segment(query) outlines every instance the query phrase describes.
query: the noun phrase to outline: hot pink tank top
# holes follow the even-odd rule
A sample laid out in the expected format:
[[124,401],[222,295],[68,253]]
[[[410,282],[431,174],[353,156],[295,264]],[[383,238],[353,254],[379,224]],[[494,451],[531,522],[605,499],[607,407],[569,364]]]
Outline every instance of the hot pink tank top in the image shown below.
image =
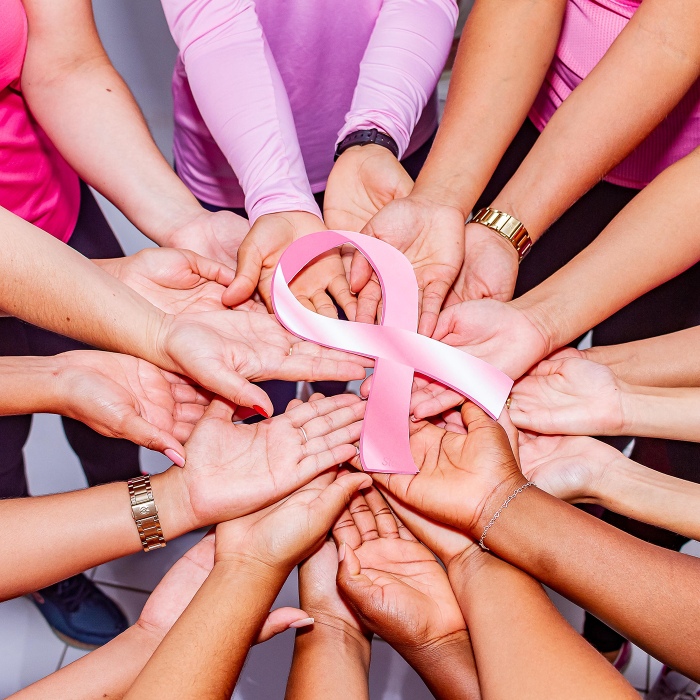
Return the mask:
[[76,223],[80,204],[79,178],[66,162],[32,116],[20,91],[19,81],[27,45],[27,20],[21,0],[0,0],[0,100],[0,202],[1,206],[65,242],[70,238]]
[[[556,110],[574,89],[591,71],[600,60],[640,5],[642,0],[568,0],[563,26],[555,56],[540,92],[528,116],[541,132]],[[695,83],[677,106],[659,126],[624,160],[603,179],[614,184],[638,189],[645,186],[667,167],[688,154],[700,144],[700,81]]]

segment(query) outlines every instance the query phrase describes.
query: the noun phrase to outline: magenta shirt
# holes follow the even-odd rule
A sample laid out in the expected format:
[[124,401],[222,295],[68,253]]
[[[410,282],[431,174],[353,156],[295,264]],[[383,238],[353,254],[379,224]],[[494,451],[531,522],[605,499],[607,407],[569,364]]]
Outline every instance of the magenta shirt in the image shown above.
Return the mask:
[[245,207],[252,221],[266,213],[298,209],[321,215],[311,193],[324,190],[332,166],[335,144],[353,130],[376,128],[395,138],[402,158],[427,140],[437,125],[436,85],[450,48],[457,17],[455,0],[213,0],[162,0],[169,26],[180,51],[173,78],[175,126],[174,151],[179,175],[199,199],[223,207]]
[[0,0],[0,206],[8,210],[65,242],[69,240],[77,220],[80,203],[79,178],[66,162],[32,116],[20,92],[20,77],[27,46],[27,19],[21,0]]
[[[641,0],[568,0],[562,30],[556,52],[542,88],[528,116],[541,132],[556,110],[581,81],[591,72],[623,29],[641,3]],[[614,184],[640,189],[645,186],[667,167],[687,155],[700,144],[700,82],[696,82],[668,117],[624,160],[603,179]]]

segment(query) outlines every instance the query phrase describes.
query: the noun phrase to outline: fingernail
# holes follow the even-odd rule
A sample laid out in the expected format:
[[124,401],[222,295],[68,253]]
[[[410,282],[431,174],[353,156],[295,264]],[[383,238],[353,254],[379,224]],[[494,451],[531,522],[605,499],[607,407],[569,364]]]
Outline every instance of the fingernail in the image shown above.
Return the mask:
[[359,457],[360,455],[360,448],[356,446],[356,457]]
[[259,414],[266,418],[270,418],[267,412],[261,407],[253,404],[252,408]]
[[418,422],[421,420],[414,415],[411,415],[410,420],[413,422]]
[[179,467],[185,467],[185,461],[184,457],[172,449],[169,448],[164,451],[164,455],[169,459],[176,465]]
[[342,541],[338,550],[338,562],[342,562],[345,556],[345,553],[346,545],[344,541],[343,542]]
[[314,618],[310,617],[309,618],[305,618],[292,623],[289,626],[289,628],[299,628],[311,625],[314,623]]

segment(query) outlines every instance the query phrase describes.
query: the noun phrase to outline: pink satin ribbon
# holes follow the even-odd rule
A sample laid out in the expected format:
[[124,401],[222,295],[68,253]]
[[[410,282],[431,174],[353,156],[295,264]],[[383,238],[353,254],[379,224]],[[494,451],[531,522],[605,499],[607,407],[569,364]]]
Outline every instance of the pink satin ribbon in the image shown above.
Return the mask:
[[[275,270],[272,283],[272,303],[277,318],[284,327],[301,338],[328,347],[372,358],[375,362],[372,384],[362,428],[360,454],[363,470],[370,472],[415,474],[417,470],[410,451],[408,423],[413,374],[418,371],[455,390],[483,408],[494,419],[500,415],[513,383],[509,377],[487,363],[446,344],[417,334],[418,312],[418,288],[411,264],[401,252],[380,240],[357,233],[342,231],[324,231],[300,238],[285,250]],[[328,318],[306,309],[293,295],[287,284],[314,258],[331,249],[350,243],[363,254],[374,268],[380,281],[383,299],[383,313],[380,325],[362,324]]]

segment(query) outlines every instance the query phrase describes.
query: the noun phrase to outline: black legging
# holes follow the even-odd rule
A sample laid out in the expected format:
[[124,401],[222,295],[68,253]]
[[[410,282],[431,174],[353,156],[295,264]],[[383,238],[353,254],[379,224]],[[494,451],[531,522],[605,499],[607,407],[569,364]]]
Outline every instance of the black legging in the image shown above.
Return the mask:
[[[615,185],[602,181],[596,185],[555,222],[535,245],[520,266],[514,296],[518,297],[545,280],[590,244],[607,225],[639,191]],[[593,329],[593,343],[599,346],[629,342],[673,332],[700,324],[700,305],[697,298],[700,287],[700,264],[696,264],[680,275],[640,297],[604,321]],[[651,468],[686,480],[700,482],[700,444],[637,437],[631,458]],[[476,206],[475,211],[490,204],[515,172],[540,135],[538,131],[528,118],[508,149]],[[605,510],[602,519],[639,538],[666,548],[678,550],[688,539],[676,534],[632,520]],[[615,651],[625,639],[587,612],[583,634],[600,652]],[[619,447],[629,440],[607,440]]]
[[[77,420],[62,417],[63,428],[70,445],[78,457],[90,486],[118,480],[126,480],[140,475],[138,446],[126,440],[104,437]],[[28,496],[23,449],[29,434],[32,419],[31,415],[0,417],[0,499]],[[87,349],[87,345],[12,318],[0,318],[0,356],[48,356],[72,350]],[[81,201],[79,217],[68,244],[88,258],[102,258],[123,257],[123,252],[87,185],[81,182]]]

